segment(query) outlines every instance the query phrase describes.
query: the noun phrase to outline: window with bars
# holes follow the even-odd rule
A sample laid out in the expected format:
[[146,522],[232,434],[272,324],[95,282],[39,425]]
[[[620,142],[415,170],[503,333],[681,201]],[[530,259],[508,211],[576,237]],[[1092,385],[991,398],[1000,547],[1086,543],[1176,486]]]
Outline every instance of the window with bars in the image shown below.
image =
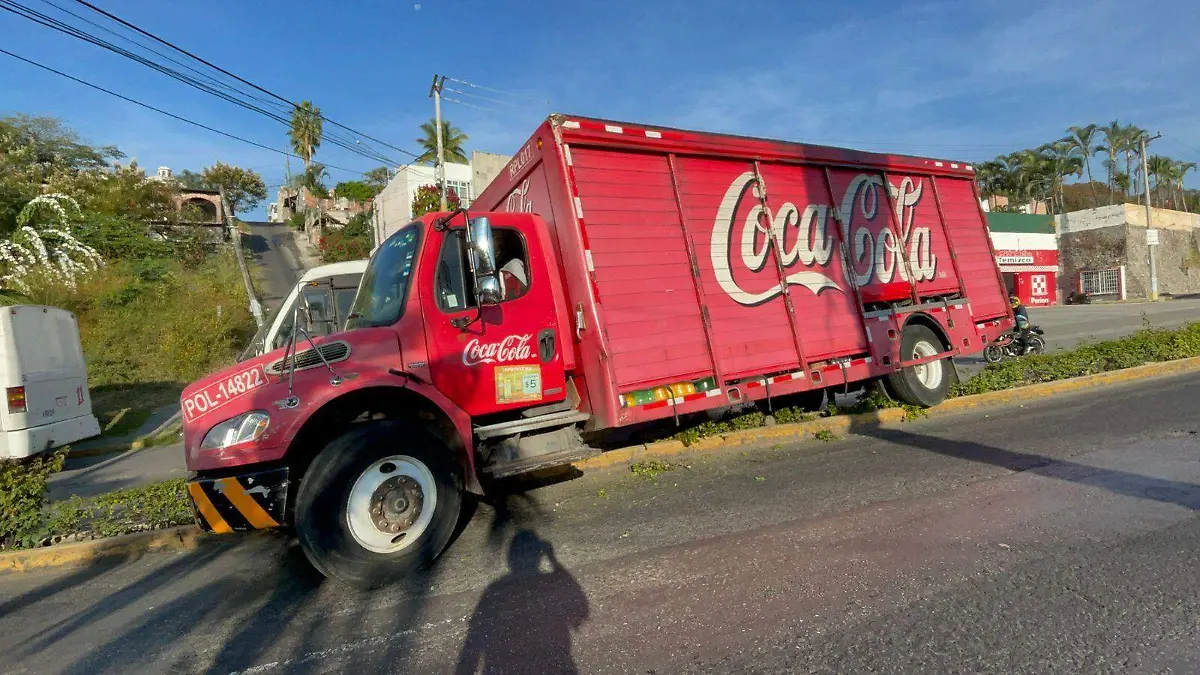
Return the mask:
[[471,183],[467,182],[451,180],[447,180],[446,184],[448,188],[453,190],[458,195],[463,206],[469,206],[473,199]]
[[1082,292],[1092,295],[1116,295],[1120,293],[1120,269],[1106,269],[1104,270],[1090,270],[1080,272],[1080,284]]

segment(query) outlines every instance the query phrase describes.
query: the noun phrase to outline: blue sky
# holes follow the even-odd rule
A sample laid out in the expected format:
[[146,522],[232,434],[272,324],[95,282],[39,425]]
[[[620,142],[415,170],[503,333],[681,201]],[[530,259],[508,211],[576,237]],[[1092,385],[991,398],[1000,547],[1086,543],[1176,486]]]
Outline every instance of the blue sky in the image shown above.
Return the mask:
[[[1194,85],[1200,62],[1194,36],[1200,29],[1200,4],[1192,0],[1145,2],[1046,0],[887,2],[709,2],[679,0],[465,1],[382,2],[247,1],[167,2],[97,0],[93,3],[292,100],[312,99],[327,117],[414,152],[418,125],[433,114],[428,89],[434,71],[520,96],[469,90],[500,102],[457,96],[483,108],[447,103],[443,114],[470,136],[469,148],[510,154],[549,111],[977,161],[1058,138],[1069,125],[1118,119],[1166,134],[1154,151],[1200,163],[1200,93]],[[0,113],[48,114],[62,118],[94,144],[115,144],[146,168],[200,169],[218,160],[256,169],[273,186],[284,181],[284,157],[187,126],[0,55]],[[2,11],[0,29],[6,49],[192,119],[279,148],[286,148],[285,127],[188,87],[147,68]],[[379,164],[331,146],[320,149],[316,160],[363,171]],[[20,0],[41,12],[59,14],[42,0]],[[86,9],[70,0],[51,1],[86,16]],[[332,182],[356,177],[335,169]],[[408,157],[385,150],[397,162]]]

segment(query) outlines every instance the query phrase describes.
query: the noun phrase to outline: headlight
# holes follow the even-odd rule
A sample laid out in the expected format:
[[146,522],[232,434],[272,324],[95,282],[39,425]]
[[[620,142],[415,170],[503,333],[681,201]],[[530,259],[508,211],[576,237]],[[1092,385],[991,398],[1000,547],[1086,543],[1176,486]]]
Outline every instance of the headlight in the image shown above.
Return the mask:
[[269,414],[264,411],[253,411],[230,419],[218,424],[208,431],[200,446],[200,450],[217,450],[237,444],[256,440],[260,438],[267,429],[269,422]]

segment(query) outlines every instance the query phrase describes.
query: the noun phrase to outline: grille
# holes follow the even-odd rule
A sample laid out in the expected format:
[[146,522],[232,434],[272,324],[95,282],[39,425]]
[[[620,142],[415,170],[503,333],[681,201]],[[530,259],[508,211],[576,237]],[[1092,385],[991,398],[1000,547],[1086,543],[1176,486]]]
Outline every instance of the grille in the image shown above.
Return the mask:
[[267,374],[280,375],[289,369],[294,357],[296,370],[303,370],[323,366],[321,356],[331,364],[346,360],[350,354],[350,346],[345,341],[337,341],[319,345],[320,355],[312,348],[300,350],[292,357],[277,360],[271,363],[266,369]]

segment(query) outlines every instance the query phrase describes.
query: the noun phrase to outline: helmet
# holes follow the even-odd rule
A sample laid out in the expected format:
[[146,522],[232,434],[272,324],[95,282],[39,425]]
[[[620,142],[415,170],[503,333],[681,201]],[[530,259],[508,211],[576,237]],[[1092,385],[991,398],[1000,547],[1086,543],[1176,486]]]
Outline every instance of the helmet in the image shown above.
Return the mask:
[[1009,300],[1011,307],[1015,309],[1020,306],[1021,303],[1018,297],[1014,295],[1010,295]]

